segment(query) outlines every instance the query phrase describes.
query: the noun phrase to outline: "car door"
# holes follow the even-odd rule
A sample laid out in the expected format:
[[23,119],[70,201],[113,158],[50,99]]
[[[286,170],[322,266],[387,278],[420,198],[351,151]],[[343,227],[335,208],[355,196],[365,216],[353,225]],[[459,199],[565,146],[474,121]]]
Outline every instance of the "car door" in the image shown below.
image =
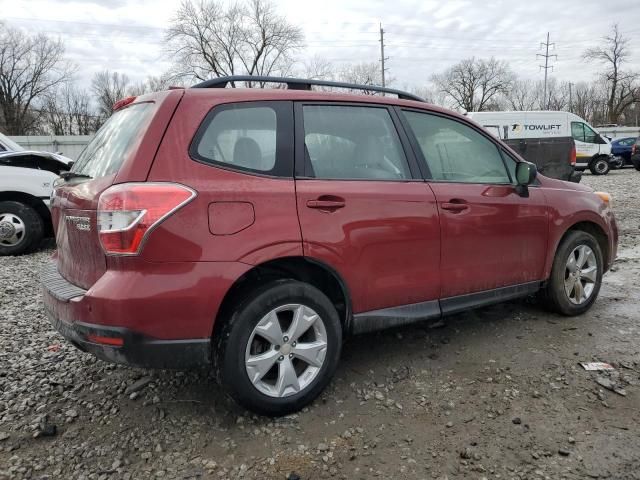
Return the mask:
[[424,316],[438,313],[440,242],[439,221],[434,193],[425,188],[412,154],[392,109],[372,104],[300,103],[296,105],[296,188],[298,211],[303,241],[304,256],[332,267],[345,282],[350,294],[354,314],[370,312],[398,306],[422,304]]
[[571,124],[571,133],[576,145],[576,154],[578,163],[589,163],[591,159],[600,153],[600,144],[598,143],[597,134],[587,125],[582,122],[577,122],[573,121]]
[[[404,122],[413,138],[430,188],[435,195],[440,215],[441,233],[441,298],[445,299],[478,292],[490,292],[503,287],[523,285],[542,280],[547,246],[547,210],[543,192],[534,186],[530,188],[528,197],[521,196],[516,191],[514,180],[516,161],[485,133],[462,120],[440,114],[409,110],[403,110]],[[443,312],[447,304],[443,302]]]

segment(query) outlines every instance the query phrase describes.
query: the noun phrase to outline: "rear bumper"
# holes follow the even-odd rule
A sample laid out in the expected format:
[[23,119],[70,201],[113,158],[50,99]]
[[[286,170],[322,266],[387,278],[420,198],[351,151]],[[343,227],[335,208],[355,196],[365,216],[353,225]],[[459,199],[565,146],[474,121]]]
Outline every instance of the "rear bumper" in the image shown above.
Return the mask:
[[106,361],[150,368],[188,368],[209,365],[211,360],[211,338],[215,319],[221,302],[234,280],[250,267],[236,262],[204,262],[155,264],[132,258],[125,267],[110,269],[87,290],[72,284],[59,274],[56,262],[49,262],[43,270],[41,279],[44,306],[51,323],[63,336],[80,349]]
[[[71,343],[82,351],[92,354],[98,358],[107,362],[147,368],[170,369],[185,369],[210,365],[211,355],[209,339],[179,340],[159,340],[146,337],[125,328],[107,328],[97,325],[79,322],[70,323],[56,317],[50,310],[45,309],[50,321],[56,330]],[[91,340],[96,337],[108,342],[122,341],[122,346],[109,345]]]

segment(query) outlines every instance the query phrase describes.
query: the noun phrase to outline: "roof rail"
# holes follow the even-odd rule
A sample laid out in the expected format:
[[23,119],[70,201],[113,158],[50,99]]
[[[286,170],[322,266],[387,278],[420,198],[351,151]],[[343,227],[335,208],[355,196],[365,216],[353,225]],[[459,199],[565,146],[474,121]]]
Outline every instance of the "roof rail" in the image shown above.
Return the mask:
[[225,88],[229,82],[251,82],[274,83],[283,83],[287,85],[288,89],[295,90],[311,90],[311,85],[333,87],[358,90],[388,93],[395,95],[400,99],[424,102],[426,101],[418,96],[407,92],[390,88],[375,86],[323,80],[302,79],[298,78],[243,75],[221,77],[205,81],[192,86],[191,88]]

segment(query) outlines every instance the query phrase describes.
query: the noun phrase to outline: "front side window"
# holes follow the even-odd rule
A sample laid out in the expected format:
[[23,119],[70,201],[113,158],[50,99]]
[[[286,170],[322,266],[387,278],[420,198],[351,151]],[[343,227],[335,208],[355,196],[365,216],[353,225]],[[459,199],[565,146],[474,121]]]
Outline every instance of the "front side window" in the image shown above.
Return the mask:
[[331,105],[306,105],[302,107],[304,126],[305,157],[305,177],[335,179],[400,180],[411,178],[406,158],[399,137],[387,108]]
[[583,125],[585,136],[585,140],[583,140],[587,143],[598,143],[597,140],[597,133],[591,128],[588,125],[584,124]]
[[511,182],[501,155],[496,145],[487,138],[472,128],[455,120],[432,114],[409,111],[403,111],[407,121],[417,140],[424,158],[433,180],[466,183],[493,183],[506,184]]
[[587,143],[595,143],[596,135],[594,131],[588,126],[581,122],[571,122],[571,128],[572,136],[575,140]]
[[206,127],[198,136],[194,155],[203,162],[218,164],[229,167],[265,173],[271,172],[276,165],[277,114],[274,108],[266,106],[236,104],[226,106],[215,114],[212,118],[205,120]]

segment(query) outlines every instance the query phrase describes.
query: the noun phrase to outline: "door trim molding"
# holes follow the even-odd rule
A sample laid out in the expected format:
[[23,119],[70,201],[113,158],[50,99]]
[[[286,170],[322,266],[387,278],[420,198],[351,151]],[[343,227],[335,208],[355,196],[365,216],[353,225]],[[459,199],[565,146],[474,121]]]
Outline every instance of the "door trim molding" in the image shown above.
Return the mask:
[[517,285],[499,288],[436,300],[392,307],[354,314],[351,327],[351,333],[356,334],[381,330],[410,324],[457,313],[468,310],[530,295],[538,291],[542,285],[543,281],[535,281]]
[[440,300],[440,307],[443,315],[448,315],[471,309],[530,295],[538,291],[542,283],[540,280],[532,282],[467,294],[446,298]]
[[356,334],[384,329],[413,323],[432,318],[438,318],[441,314],[439,302],[436,300],[388,308],[356,314],[353,316],[352,329],[352,333]]

